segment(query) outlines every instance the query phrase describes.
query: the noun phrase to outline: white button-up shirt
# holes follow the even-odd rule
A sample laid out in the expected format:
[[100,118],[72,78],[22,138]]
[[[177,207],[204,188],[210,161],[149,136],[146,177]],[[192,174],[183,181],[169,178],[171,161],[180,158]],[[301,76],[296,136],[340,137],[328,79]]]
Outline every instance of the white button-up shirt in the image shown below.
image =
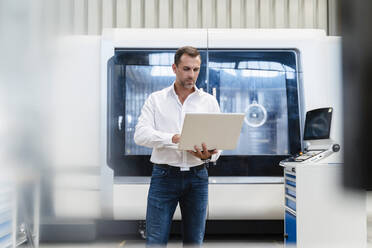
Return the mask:
[[[153,149],[150,161],[157,164],[167,164],[179,167],[190,167],[202,164],[202,160],[185,151],[177,150],[177,144],[172,143],[172,137],[176,134],[180,134],[182,129],[185,113],[219,113],[220,109],[217,100],[211,95],[206,93],[194,86],[195,91],[187,97],[182,105],[175,91],[173,82],[171,86],[152,93],[145,102],[136,126],[134,136],[134,140],[137,145],[145,146]],[[220,151],[216,154],[212,155],[211,161],[216,161],[221,153]]]

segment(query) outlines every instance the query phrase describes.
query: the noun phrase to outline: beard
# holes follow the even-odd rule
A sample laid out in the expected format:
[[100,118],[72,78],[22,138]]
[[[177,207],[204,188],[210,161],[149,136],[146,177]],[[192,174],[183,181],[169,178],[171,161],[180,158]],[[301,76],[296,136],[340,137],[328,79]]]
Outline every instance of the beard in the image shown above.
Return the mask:
[[184,80],[180,81],[181,86],[187,89],[192,89],[194,86],[195,82],[193,80],[189,78],[189,79]]

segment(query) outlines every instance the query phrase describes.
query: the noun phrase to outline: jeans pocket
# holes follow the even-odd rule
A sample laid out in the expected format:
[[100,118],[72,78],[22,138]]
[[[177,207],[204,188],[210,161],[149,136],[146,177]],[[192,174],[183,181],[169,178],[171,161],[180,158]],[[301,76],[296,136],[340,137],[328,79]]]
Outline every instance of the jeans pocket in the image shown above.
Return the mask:
[[152,172],[152,176],[153,178],[157,178],[166,177],[168,174],[168,169],[162,168],[158,166],[154,165],[153,168]]
[[208,179],[208,170],[205,168],[198,170],[193,170],[193,172],[198,178],[203,179]]

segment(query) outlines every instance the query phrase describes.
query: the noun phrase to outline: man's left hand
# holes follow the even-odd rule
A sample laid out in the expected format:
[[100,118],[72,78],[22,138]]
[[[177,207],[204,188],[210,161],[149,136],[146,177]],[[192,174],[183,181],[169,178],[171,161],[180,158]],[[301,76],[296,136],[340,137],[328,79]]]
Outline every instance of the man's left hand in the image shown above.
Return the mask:
[[204,143],[202,143],[202,151],[196,146],[194,146],[195,151],[188,150],[189,153],[203,160],[206,159],[210,159],[212,155],[217,153],[218,151],[216,149],[212,150],[208,150],[206,144]]

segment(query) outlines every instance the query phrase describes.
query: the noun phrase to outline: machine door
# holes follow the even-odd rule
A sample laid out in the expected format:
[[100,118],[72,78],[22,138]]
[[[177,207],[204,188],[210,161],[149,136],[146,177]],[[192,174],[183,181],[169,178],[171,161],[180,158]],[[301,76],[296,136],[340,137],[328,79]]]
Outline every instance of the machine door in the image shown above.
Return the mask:
[[[107,163],[114,171],[115,176],[150,176],[152,168],[150,161],[151,149],[141,146],[134,144],[134,133],[136,124],[142,108],[145,101],[151,93],[172,85],[175,79],[175,75],[171,67],[174,61],[174,56],[176,49],[115,49],[115,56],[111,58],[108,64],[108,118]],[[199,75],[196,86],[207,91],[206,80],[206,50],[199,49],[203,61],[201,66]]]
[[280,161],[301,149],[298,95],[297,66],[297,52],[289,50],[247,50],[217,49],[208,51],[208,91],[217,97],[222,112],[233,113],[244,113],[245,117],[237,149],[224,151],[217,163],[210,171],[210,175],[215,176],[282,176],[282,169],[278,165]]

